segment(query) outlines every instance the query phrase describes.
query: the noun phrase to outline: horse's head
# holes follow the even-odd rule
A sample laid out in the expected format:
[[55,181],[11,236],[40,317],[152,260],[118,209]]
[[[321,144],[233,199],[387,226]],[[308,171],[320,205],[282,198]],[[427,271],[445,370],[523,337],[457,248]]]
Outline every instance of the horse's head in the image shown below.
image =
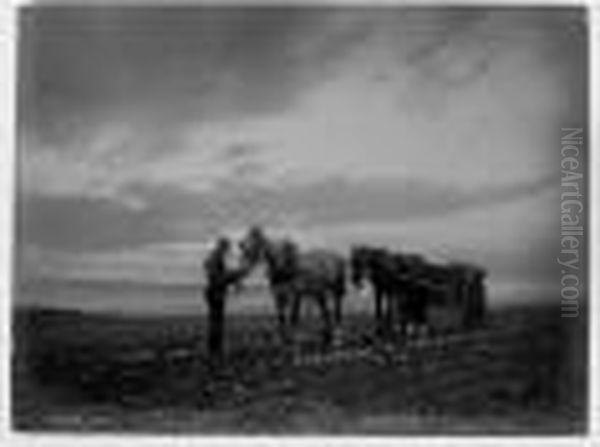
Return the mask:
[[239,243],[242,264],[250,268],[255,265],[265,260],[268,249],[269,242],[266,236],[260,227],[251,227],[243,239]]
[[259,227],[254,227],[249,230],[247,234],[240,242],[240,247],[242,262],[250,268],[261,262],[266,265],[269,276],[278,278],[289,277],[294,274],[297,265],[298,251],[298,247],[291,239],[272,240],[268,238]]
[[487,275],[487,271],[483,268],[479,266],[462,262],[451,262],[451,267],[456,274],[460,275],[466,282],[472,283],[483,282]]
[[356,246],[351,248],[350,259],[351,281],[355,286],[359,286],[362,282],[368,276],[373,252],[370,248],[363,246]]
[[394,261],[395,261],[397,270],[404,274],[413,275],[418,275],[424,268],[426,264],[426,260],[421,255],[409,253],[399,253],[394,256]]

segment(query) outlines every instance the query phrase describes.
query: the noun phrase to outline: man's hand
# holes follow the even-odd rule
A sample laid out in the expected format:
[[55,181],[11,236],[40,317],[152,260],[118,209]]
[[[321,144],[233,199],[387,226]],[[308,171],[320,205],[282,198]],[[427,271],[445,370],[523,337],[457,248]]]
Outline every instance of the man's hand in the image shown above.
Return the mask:
[[233,293],[239,293],[243,290],[244,286],[243,281],[245,275],[245,271],[241,269],[231,272],[228,281],[232,289]]
[[237,281],[233,283],[232,288],[234,290],[232,290],[234,294],[238,294],[242,292],[244,288],[244,285],[242,281]]

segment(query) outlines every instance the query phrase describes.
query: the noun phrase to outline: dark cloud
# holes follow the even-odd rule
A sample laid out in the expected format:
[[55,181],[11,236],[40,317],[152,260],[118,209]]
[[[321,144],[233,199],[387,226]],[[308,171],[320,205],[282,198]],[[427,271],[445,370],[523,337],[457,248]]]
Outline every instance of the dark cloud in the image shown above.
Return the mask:
[[[357,8],[100,8],[26,8],[21,10],[19,48],[19,123],[22,133],[34,135],[41,144],[32,149],[48,146],[75,151],[84,163],[95,133],[112,133],[112,127],[102,128],[102,123],[125,123],[130,129],[128,135],[115,143],[110,155],[133,172],[143,172],[139,165],[165,160],[165,167],[174,150],[191,150],[182,129],[189,124],[211,123],[284,112],[315,85],[333,75],[350,51],[375,36],[398,51],[402,67],[419,74],[411,88],[420,107],[432,96],[431,107],[440,110],[445,89],[469,85],[493,69],[497,55],[487,47],[516,34],[507,45],[524,45],[553,73],[561,73],[573,125],[582,122],[587,96],[582,86],[587,84],[585,9],[526,9],[452,8],[447,9]],[[160,180],[152,177],[131,185],[129,177],[117,184],[117,196],[146,205],[142,208],[126,206],[123,200],[76,197],[20,196],[17,217],[18,245],[81,253],[141,246],[154,242],[205,241],[228,228],[258,222],[274,226],[298,215],[296,226],[322,226],[363,222],[398,222],[439,218],[468,209],[482,208],[534,195],[559,184],[554,176],[502,187],[488,187],[474,192],[423,180],[374,179],[359,181],[338,177],[303,185],[266,187],[257,182],[269,167],[261,161],[262,146],[241,141],[219,151],[217,161],[230,167],[228,178],[203,193],[183,188],[187,181],[179,179],[181,187],[161,185]],[[512,252],[505,260],[507,270],[528,263],[541,272],[547,266],[534,264],[542,257]],[[379,78],[394,83],[394,62],[385,63]],[[520,41],[518,35],[535,31],[542,37],[531,44],[529,33]],[[117,179],[117,173],[106,169],[108,180]],[[74,174],[66,167],[64,177]],[[395,34],[398,27],[409,31]],[[571,123],[557,123],[556,129]]]
[[22,8],[20,19],[20,120],[23,132],[37,133],[46,144],[81,148],[75,143],[103,120],[153,123],[145,129],[153,129],[157,125],[171,129],[190,120],[207,121],[244,115],[276,112],[286,107],[307,85],[323,76],[363,34],[341,26],[330,31],[329,23],[336,18],[335,11],[298,8],[123,8],[111,7],[91,8]]
[[[387,45],[403,59],[402,65],[418,72],[416,88],[423,91],[418,100],[420,106],[432,102],[437,110],[447,88],[460,88],[482,77],[492,69],[498,54],[490,48],[507,37],[533,32],[543,36],[536,48],[550,70],[563,73],[565,89],[569,89],[570,116],[581,115],[587,96],[580,86],[586,84],[585,8],[488,8],[466,7],[438,8],[285,8],[153,7],[149,8],[115,7],[33,7],[21,9],[19,47],[19,124],[22,135],[36,135],[35,149],[50,147],[85,153],[95,132],[106,122],[122,122],[131,127],[134,141],[121,151],[138,151],[143,160],[181,150],[182,127],[192,122],[201,123],[283,112],[315,84],[330,77],[353,48],[378,35],[388,35]],[[394,78],[392,73],[378,73],[378,79]],[[531,38],[525,37],[522,45],[531,46]],[[407,107],[406,98],[402,97],[401,107]]]
[[252,181],[263,175],[267,175],[270,169],[266,163],[260,159],[261,155],[264,151],[265,147],[259,144],[244,142],[246,143],[238,143],[230,145],[219,151],[215,154],[217,163],[227,166],[230,170],[232,178],[242,181]]
[[462,190],[453,186],[418,180],[375,179],[360,181],[352,181],[339,178],[326,180],[302,187],[272,191],[270,200],[271,208],[292,214],[298,211],[306,215],[306,224],[340,224],[364,221],[389,222],[417,220],[439,216],[444,217],[451,213],[477,207],[488,207],[520,198],[533,195],[547,188],[556,186],[557,180],[555,176],[549,176],[532,182],[500,187],[487,187],[475,192]]
[[530,281],[545,281],[547,285],[558,286],[560,276],[560,267],[556,261],[559,251],[556,242],[560,236],[557,230],[556,234],[542,235],[533,236],[529,241],[508,252],[497,251],[493,253],[482,249],[478,254],[470,253],[468,254],[479,261],[482,265],[486,265],[493,279],[526,279]]
[[159,219],[147,211],[131,209],[108,199],[66,198],[51,198],[29,195],[20,198],[16,209],[17,225],[17,242],[19,247],[34,246],[63,251],[83,252],[115,248],[124,248],[137,246],[163,239],[168,236],[167,222]]
[[228,227],[241,227],[258,222],[268,225],[278,225],[290,216],[300,215],[304,226],[354,223],[359,222],[397,222],[446,216],[450,213],[476,207],[486,207],[535,194],[556,184],[556,179],[545,178],[529,183],[494,189],[483,189],[476,193],[466,192],[443,185],[420,181],[376,180],[354,181],[335,178],[307,185],[272,188],[264,188],[241,180],[225,182],[204,193],[192,192],[173,187],[160,187],[141,184],[128,187],[124,193],[138,198],[148,205],[143,209],[132,209],[104,199],[64,199],[29,197],[22,200],[18,214],[19,241],[24,244],[74,251],[97,250],[138,246],[153,242],[178,241],[207,241]]
[[236,162],[241,160],[245,161],[252,157],[254,157],[265,149],[260,145],[251,143],[244,142],[242,143],[236,143],[224,148],[221,152],[220,150],[217,155],[219,159],[225,162]]
[[[531,56],[542,62],[573,73],[573,67],[585,66],[586,12],[585,8],[559,8],[454,7],[439,10],[431,24],[432,28],[424,40],[403,56],[404,61],[416,68],[423,75],[448,87],[461,87],[485,75],[500,56],[502,43],[512,45],[535,46],[537,53]],[[455,64],[460,64],[461,68],[457,74],[453,68]]]
[[430,34],[423,43],[416,46],[404,56],[404,60],[410,64],[419,64],[433,57],[440,51],[455,39],[469,33],[473,27],[485,19],[489,10],[484,8],[465,7],[441,8],[430,33]]

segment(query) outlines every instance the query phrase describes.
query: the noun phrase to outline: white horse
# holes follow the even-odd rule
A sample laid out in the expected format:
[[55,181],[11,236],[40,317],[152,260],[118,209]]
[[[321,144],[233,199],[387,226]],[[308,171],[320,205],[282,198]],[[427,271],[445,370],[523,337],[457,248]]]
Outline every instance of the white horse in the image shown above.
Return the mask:
[[240,243],[243,261],[248,265],[264,264],[274,300],[277,317],[279,333],[283,341],[289,341],[290,330],[294,330],[297,326],[302,301],[308,299],[316,303],[321,313],[323,342],[326,347],[332,342],[334,329],[340,326],[342,318],[342,302],[345,294],[346,274],[346,261],[341,255],[327,250],[316,250],[300,251],[295,243],[288,239],[269,239],[260,228],[250,228],[247,235]]

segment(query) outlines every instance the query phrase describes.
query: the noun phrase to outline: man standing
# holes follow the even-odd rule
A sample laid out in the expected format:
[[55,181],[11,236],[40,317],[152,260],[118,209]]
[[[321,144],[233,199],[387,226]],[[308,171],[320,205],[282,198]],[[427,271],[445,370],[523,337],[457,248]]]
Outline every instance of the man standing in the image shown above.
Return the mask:
[[209,357],[213,362],[221,360],[223,356],[223,343],[225,308],[225,302],[226,296],[229,286],[241,279],[241,271],[233,270],[229,270],[226,261],[230,248],[230,243],[227,238],[221,237],[217,242],[216,246],[209,254],[204,264],[206,279],[205,297],[208,309],[208,344],[207,346]]

